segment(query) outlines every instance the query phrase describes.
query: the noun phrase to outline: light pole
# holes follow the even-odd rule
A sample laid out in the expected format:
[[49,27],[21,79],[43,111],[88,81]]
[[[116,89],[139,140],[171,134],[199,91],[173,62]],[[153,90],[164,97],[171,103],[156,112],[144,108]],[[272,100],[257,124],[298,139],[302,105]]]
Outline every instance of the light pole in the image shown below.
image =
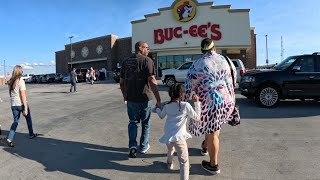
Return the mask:
[[266,62],[267,66],[269,61],[268,60],[268,51],[267,38],[268,35],[265,35],[266,39]]
[[70,53],[70,57],[71,63],[70,61],[71,67],[71,72],[72,70],[72,40],[73,36],[71,36],[69,37],[70,41],[70,50],[71,48]]
[[4,72],[5,82],[6,80],[6,70],[5,65],[6,67],[5,61],[4,59]]

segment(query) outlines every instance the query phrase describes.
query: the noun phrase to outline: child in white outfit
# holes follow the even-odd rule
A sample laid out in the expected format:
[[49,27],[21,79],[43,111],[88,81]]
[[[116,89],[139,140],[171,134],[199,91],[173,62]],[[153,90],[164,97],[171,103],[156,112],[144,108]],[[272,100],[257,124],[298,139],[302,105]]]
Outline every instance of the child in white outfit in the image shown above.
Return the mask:
[[164,135],[159,139],[160,143],[166,144],[168,149],[167,160],[168,168],[172,170],[173,168],[173,154],[176,149],[180,165],[180,180],[189,180],[189,167],[188,149],[187,145],[186,140],[192,137],[186,130],[186,124],[188,120],[192,119],[196,121],[200,121],[201,109],[199,99],[199,97],[195,95],[192,98],[195,103],[195,111],[192,107],[188,102],[182,102],[181,99],[184,95],[184,89],[181,84],[177,84],[170,88],[169,93],[170,98],[171,96],[171,101],[167,104],[161,109],[157,108],[156,111],[160,118],[162,119],[167,115],[167,119],[164,128]]

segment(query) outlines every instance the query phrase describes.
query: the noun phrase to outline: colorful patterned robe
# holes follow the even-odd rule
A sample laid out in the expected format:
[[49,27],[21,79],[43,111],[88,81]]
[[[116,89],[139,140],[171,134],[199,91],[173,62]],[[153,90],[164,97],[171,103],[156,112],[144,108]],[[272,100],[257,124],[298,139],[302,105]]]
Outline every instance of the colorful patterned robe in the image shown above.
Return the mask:
[[[189,129],[192,134],[196,136],[200,136],[204,134],[210,134],[215,131],[220,130],[223,124],[228,122],[234,109],[235,102],[235,98],[234,87],[229,64],[225,58],[215,52],[208,52],[200,59],[194,62],[190,68],[188,72],[185,88],[186,88],[186,97],[188,100],[193,93],[197,94],[200,98],[201,106],[201,120],[198,122],[194,122],[190,121],[189,125]],[[234,78],[236,81],[236,70],[232,62],[230,61],[234,74]]]

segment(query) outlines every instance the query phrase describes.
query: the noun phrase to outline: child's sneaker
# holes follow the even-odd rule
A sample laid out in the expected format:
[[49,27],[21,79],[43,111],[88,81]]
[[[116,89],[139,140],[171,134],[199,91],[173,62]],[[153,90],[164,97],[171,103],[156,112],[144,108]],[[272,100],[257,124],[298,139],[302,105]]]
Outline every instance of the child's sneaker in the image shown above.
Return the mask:
[[219,170],[218,164],[214,166],[212,166],[211,167],[210,162],[204,160],[203,162],[202,160],[202,165],[203,169],[207,171],[212,174],[219,174],[220,172],[220,168]]
[[136,154],[137,150],[135,147],[134,147],[130,148],[130,149],[128,157],[131,158],[136,158]]
[[173,160],[171,163],[167,162],[167,167],[169,170],[173,170],[174,169]]
[[201,155],[205,156],[208,155],[208,151],[206,147],[204,147],[205,140],[202,142],[201,149],[202,147],[201,151]]

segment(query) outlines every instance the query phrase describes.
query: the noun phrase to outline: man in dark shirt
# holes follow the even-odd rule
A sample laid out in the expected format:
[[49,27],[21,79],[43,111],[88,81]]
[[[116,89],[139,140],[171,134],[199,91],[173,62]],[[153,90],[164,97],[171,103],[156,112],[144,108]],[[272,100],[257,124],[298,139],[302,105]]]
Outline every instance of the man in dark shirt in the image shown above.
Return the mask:
[[70,74],[70,78],[71,84],[70,91],[71,93],[73,88],[75,93],[76,91],[77,93],[76,89],[77,75],[75,71],[77,70],[74,68],[73,69]]
[[125,102],[127,102],[127,108],[129,119],[128,131],[129,139],[129,158],[136,158],[137,147],[137,143],[136,139],[137,135],[137,124],[141,122],[142,126],[142,131],[140,141],[140,152],[143,154],[147,152],[150,148],[149,141],[149,122],[151,114],[152,98],[151,90],[153,93],[157,101],[156,106],[160,108],[161,101],[157,85],[157,81],[155,77],[155,69],[153,61],[148,56],[149,52],[149,48],[146,42],[139,41],[135,45],[135,55],[122,62],[122,65],[120,79],[120,86],[123,96]]

